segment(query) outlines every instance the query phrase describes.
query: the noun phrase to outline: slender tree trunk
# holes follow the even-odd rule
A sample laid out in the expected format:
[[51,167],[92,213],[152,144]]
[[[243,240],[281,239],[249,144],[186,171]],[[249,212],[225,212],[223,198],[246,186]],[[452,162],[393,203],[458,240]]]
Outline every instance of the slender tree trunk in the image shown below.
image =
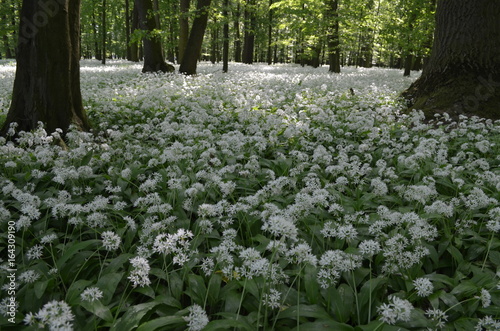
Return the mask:
[[326,16],[329,21],[328,27],[327,40],[328,53],[329,63],[329,71],[335,73],[340,73],[340,49],[339,30],[338,7],[338,0],[329,0],[327,4],[327,12]]
[[223,60],[223,72],[226,73],[228,72],[229,52],[229,0],[224,0],[223,9],[224,26],[223,27],[223,56],[222,54]]
[[103,28],[102,37],[102,58],[101,62],[104,66],[106,63],[106,43],[107,35],[106,16],[106,0],[103,0],[102,5],[102,30]]
[[433,118],[434,114],[446,112],[454,118],[464,115],[474,115],[496,119],[500,119],[500,42],[500,8],[498,1],[484,0],[465,0],[461,1],[447,0],[440,0],[437,5],[436,20],[436,29],[432,54],[420,78],[402,94],[408,101],[410,108],[423,110],[427,118]]
[[95,8],[96,7],[92,8],[92,23],[93,33],[94,39],[93,37],[94,45],[95,60],[101,60],[101,52],[99,46],[99,38],[97,28],[97,23],[95,15]]
[[143,39],[144,51],[144,64],[142,72],[171,72],[175,70],[173,66],[167,64],[164,59],[163,54],[160,37],[153,34],[153,33],[157,26],[157,23],[153,15],[153,5],[151,0],[135,0],[138,12],[139,20],[139,25],[141,29],[147,31],[148,36]]
[[125,0],[125,26],[126,46],[126,57],[128,61],[131,61],[132,59],[131,51],[130,38],[131,31],[130,26],[130,4],[129,0]]
[[242,57],[242,46],[241,42],[240,23],[240,18],[241,10],[240,3],[238,2],[236,11],[234,13],[234,32],[235,36],[234,45],[234,58],[235,62],[241,62],[242,60],[241,55]]
[[273,0],[269,0],[268,24],[267,49],[267,61],[268,65],[272,65],[272,37],[273,37],[272,33],[273,29],[272,30],[273,24],[273,10],[271,7],[273,3]]
[[178,63],[181,63],[183,58],[188,41],[189,37],[189,16],[190,0],[180,0],[180,7],[179,30],[179,46],[178,44],[179,52]]
[[192,75],[196,74],[197,62],[199,58],[201,51],[204,36],[208,20],[208,12],[211,4],[211,0],[198,0],[197,5],[197,15],[196,15],[190,32],[188,41],[183,59],[181,63],[179,71],[184,74],[188,75]]
[[69,0],[54,2],[46,6],[40,6],[40,2],[28,0],[24,0],[21,11],[16,73],[11,104],[6,121],[0,133],[6,135],[11,123],[17,122],[19,131],[30,131],[37,128],[39,121],[44,123],[47,131],[52,132],[59,128],[65,132],[71,124],[83,130],[89,130],[89,124],[82,105],[79,78],[79,69],[80,49],[79,42],[80,25],[79,21],[80,13],[80,0]]

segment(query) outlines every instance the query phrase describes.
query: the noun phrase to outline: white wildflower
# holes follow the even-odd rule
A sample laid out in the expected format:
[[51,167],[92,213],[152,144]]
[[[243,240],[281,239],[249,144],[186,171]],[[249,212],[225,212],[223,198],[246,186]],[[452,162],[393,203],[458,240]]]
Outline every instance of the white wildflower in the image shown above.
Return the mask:
[[426,297],[432,294],[434,289],[432,282],[427,278],[418,278],[413,281],[413,285],[415,286],[415,290],[417,291],[417,295],[421,297]]
[[100,300],[103,296],[103,292],[97,287],[87,287],[81,294],[81,300],[83,301],[94,302],[92,301]]
[[209,320],[207,315],[205,311],[202,307],[196,304],[194,304],[188,308],[189,312],[189,315],[182,318],[187,322],[188,330],[189,331],[200,331],[208,324]]
[[111,231],[106,231],[101,234],[102,239],[102,243],[105,249],[109,251],[113,251],[118,249],[121,243],[121,239],[120,236]]

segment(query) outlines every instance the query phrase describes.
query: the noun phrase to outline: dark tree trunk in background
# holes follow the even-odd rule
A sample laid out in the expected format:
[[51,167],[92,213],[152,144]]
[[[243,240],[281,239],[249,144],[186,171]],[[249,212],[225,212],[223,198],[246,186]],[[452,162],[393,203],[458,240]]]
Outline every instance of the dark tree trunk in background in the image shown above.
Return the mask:
[[412,109],[423,110],[428,118],[432,118],[435,113],[442,113],[446,112],[454,118],[462,114],[468,116],[475,115],[495,119],[500,119],[500,6],[497,1],[485,0],[465,0],[461,1],[447,0],[440,0],[437,5],[435,38],[431,56],[420,78],[409,87],[403,94]]
[[[139,49],[141,45],[136,41],[135,41],[131,43],[130,48],[130,61],[137,62],[139,62]],[[137,7],[134,2],[134,5],[132,13],[132,23],[131,30],[132,32],[139,28],[139,20]]]
[[211,4],[211,0],[198,0],[197,5],[197,13],[193,22],[190,33],[184,56],[179,69],[180,72],[187,75],[192,75],[196,74],[197,63],[200,56],[203,40],[207,25],[208,19],[208,12]]
[[143,39],[144,51],[144,64],[142,72],[172,72],[175,70],[173,66],[167,64],[164,59],[163,54],[160,37],[152,33],[157,27],[157,23],[153,14],[153,4],[151,0],[135,0],[138,12],[139,22],[139,27],[143,30],[147,31],[148,36]]
[[130,7],[129,0],[125,0],[125,27],[126,47],[126,56],[127,60],[131,60],[130,38],[130,11]]
[[224,26],[223,27],[223,55],[222,53],[223,61],[223,72],[226,73],[228,72],[229,52],[229,12],[228,14],[229,8],[229,0],[224,0],[223,9]]
[[106,42],[107,36],[106,17],[106,0],[103,0],[102,5],[102,30],[103,28],[102,37],[102,58],[101,62],[104,66],[106,63]]
[[189,20],[188,16],[189,14],[190,0],[180,0],[180,7],[179,30],[179,52],[178,63],[181,63],[182,61],[189,37]]
[[329,0],[327,4],[327,8],[326,17],[329,23],[328,26],[327,42],[329,63],[329,71],[335,73],[340,73],[340,49],[339,30],[338,7],[338,0]]
[[267,61],[268,65],[271,65],[273,60],[272,53],[272,40],[273,34],[272,35],[273,28],[272,30],[273,24],[273,10],[271,7],[273,3],[273,0],[269,0],[268,24],[267,49]]
[[234,61],[237,62],[241,62],[242,49],[241,42],[240,23],[239,21],[241,12],[240,7],[240,3],[238,2],[236,11],[234,13],[234,32],[235,36],[234,45]]
[[44,123],[46,130],[50,133],[59,128],[66,132],[71,123],[81,130],[89,130],[89,124],[83,108],[80,87],[80,73],[79,69],[80,51],[80,0],[74,0],[58,1],[44,8],[43,3],[30,0],[24,0],[22,5],[17,58],[17,66],[11,105],[4,125],[0,132],[3,136],[7,133],[10,123],[17,122],[19,131],[30,131],[37,128],[39,121]]
[[252,64],[253,60],[255,44],[255,38],[256,18],[254,5],[255,5],[254,0],[247,0],[244,15],[245,23],[243,51],[242,58],[242,62],[248,64]]

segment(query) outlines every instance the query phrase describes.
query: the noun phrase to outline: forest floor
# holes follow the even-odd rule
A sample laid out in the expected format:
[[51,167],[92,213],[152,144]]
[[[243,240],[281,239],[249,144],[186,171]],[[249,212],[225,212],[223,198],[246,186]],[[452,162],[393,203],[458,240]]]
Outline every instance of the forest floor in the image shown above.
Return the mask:
[[[0,137],[0,248],[8,252],[9,236],[15,236],[15,259],[5,253],[0,279],[2,284],[15,284],[13,292],[4,286],[1,291],[0,329],[20,330],[19,325],[38,324],[54,328],[72,325],[75,330],[93,330],[107,326],[112,330],[331,330],[463,330],[500,330],[500,123],[465,117],[458,123],[424,123],[422,113],[401,114],[404,108],[397,96],[418,77],[403,77],[401,70],[383,69],[343,68],[341,74],[329,74],[326,68],[231,64],[226,75],[220,65],[200,64],[197,76],[140,74],[141,66],[116,60],[105,66],[91,61],[82,61],[81,78],[84,103],[94,128],[92,133],[70,132],[66,149],[58,145],[43,129],[23,134],[16,145]],[[6,116],[16,64],[4,61],[0,63],[0,116]],[[18,305],[13,324],[7,303],[14,297]],[[11,269],[17,269],[15,280],[8,278]]]

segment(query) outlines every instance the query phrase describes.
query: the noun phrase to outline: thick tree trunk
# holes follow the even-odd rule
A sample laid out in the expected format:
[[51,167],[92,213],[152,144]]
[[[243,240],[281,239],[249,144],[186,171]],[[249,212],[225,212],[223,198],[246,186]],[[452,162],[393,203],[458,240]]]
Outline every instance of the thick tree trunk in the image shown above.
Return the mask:
[[197,62],[199,58],[201,51],[204,36],[208,20],[208,12],[211,4],[211,0],[198,0],[197,5],[197,14],[193,22],[190,33],[187,46],[180,67],[179,71],[184,74],[188,75],[192,75],[196,74]]
[[141,29],[147,31],[148,35],[147,37],[143,39],[144,51],[144,64],[142,72],[172,72],[175,70],[173,66],[167,64],[164,59],[163,54],[160,37],[152,33],[157,27],[157,23],[153,14],[153,4],[151,0],[135,0],[138,12],[139,20],[139,25]]
[[496,119],[500,119],[500,42],[500,8],[498,1],[484,0],[465,0],[461,1],[447,0],[439,0],[436,15],[436,30],[432,53],[428,63],[424,69],[421,77],[415,82],[403,94],[412,109],[422,109],[428,118],[432,118],[435,113],[442,113],[446,112],[455,119],[460,115],[474,115]]
[[[137,62],[139,62],[139,52],[140,44],[135,41],[131,43],[130,48],[130,61]],[[132,25],[131,30],[132,32],[139,28],[139,20],[137,7],[134,2],[134,5],[132,13]]]
[[244,14],[245,22],[244,41],[242,58],[242,62],[248,64],[252,64],[253,60],[255,44],[255,35],[256,21],[254,3],[255,0],[247,0]]
[[329,22],[328,27],[327,42],[329,62],[329,71],[335,73],[340,73],[340,50],[339,31],[338,8],[338,0],[329,0],[327,4],[327,8],[326,17]]
[[38,127],[38,122],[44,123],[47,131],[52,132],[59,128],[65,132],[72,124],[83,130],[89,130],[89,124],[83,108],[79,82],[80,38],[80,0],[52,1],[44,7],[44,3],[28,0],[24,0],[21,11],[16,75],[14,83],[12,102],[4,125],[0,133],[6,136],[11,122],[17,122],[19,131],[30,131]]
[[131,61],[132,59],[131,51],[130,38],[131,31],[130,26],[130,4],[129,0],[125,0],[125,26],[126,46],[126,57],[128,61]]

